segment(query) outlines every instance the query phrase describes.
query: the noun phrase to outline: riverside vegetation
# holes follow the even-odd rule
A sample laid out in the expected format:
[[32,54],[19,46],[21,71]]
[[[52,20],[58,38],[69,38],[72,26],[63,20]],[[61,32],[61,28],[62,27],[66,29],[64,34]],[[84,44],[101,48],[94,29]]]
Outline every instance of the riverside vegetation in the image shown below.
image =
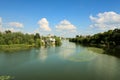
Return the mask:
[[47,42],[49,42],[50,43],[49,46],[53,44],[51,44],[52,42],[53,41],[50,42],[50,37],[54,38],[54,45],[58,46],[62,44],[61,43],[60,37],[52,36],[48,37],[40,36],[39,33],[33,34],[24,34],[20,32],[11,32],[9,29],[8,31],[2,32],[0,32],[0,50],[16,50],[27,49],[32,47],[36,47],[47,46]]
[[103,48],[105,51],[104,53],[107,54],[114,55],[118,57],[120,57],[120,29],[116,29],[112,30],[109,30],[105,32],[101,33],[98,33],[91,36],[89,34],[88,36],[76,35],[76,37],[74,38],[70,38],[69,41],[74,42],[77,44],[81,44],[85,46],[91,46]]

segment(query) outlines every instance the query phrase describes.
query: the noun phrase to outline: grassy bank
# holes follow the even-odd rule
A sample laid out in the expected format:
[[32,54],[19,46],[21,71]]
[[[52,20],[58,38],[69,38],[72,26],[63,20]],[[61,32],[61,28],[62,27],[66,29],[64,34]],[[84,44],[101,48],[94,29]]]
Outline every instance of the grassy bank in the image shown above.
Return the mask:
[[0,45],[0,50],[5,51],[13,51],[24,50],[29,49],[35,46],[33,45],[21,44],[12,44],[10,45]]
[[15,50],[21,50],[28,49],[32,47],[38,47],[36,48],[40,47],[39,48],[42,46],[52,46],[50,45],[54,43],[56,46],[61,45],[61,41],[60,37],[54,36],[49,35],[45,37],[44,36],[40,36],[40,34],[39,33],[33,34],[27,34],[26,32],[26,34],[19,32],[12,32],[9,30],[8,30],[4,32],[0,32],[0,50],[8,51]]

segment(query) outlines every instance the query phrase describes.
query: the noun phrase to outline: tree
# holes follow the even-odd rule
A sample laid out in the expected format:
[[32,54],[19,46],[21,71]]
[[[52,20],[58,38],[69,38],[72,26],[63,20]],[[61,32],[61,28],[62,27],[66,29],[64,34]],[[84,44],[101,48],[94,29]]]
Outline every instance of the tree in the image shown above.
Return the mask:
[[34,44],[34,39],[30,38],[32,39],[29,39],[29,44],[32,45]]
[[59,37],[55,37],[55,43],[57,46],[61,45],[61,41]]
[[34,40],[40,39],[40,37],[39,33],[36,33],[34,37]]
[[115,29],[113,32],[112,36],[112,40],[115,44],[116,45],[120,45],[120,29]]
[[5,41],[3,37],[0,37],[0,45],[4,45],[5,43]]
[[80,37],[78,36],[80,35],[76,35],[76,38]]
[[7,34],[12,33],[10,32],[12,31],[8,30],[4,32]]
[[8,46],[9,45],[13,44],[11,40],[9,40],[8,42]]
[[37,46],[35,47],[40,47],[42,45],[42,41],[40,39],[36,39],[35,45]]
[[100,45],[104,45],[108,48],[110,47],[108,46],[113,46],[114,45],[115,46],[120,45],[120,29],[115,29],[113,30],[109,30],[103,33],[99,33],[95,34],[92,36],[80,36],[76,35],[76,38],[74,38],[70,39],[70,41],[83,44],[88,44],[92,45],[90,44]]

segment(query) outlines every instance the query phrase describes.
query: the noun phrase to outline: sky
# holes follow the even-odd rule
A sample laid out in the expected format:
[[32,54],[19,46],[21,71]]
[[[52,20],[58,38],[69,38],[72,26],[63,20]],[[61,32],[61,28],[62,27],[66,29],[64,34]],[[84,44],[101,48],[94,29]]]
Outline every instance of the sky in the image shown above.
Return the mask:
[[54,34],[54,35],[66,37],[73,37],[78,34],[79,35],[90,35],[106,31],[111,29],[120,28],[120,0],[0,0],[0,31],[2,32],[6,30],[10,30],[14,32],[20,31],[24,33],[28,33],[31,34],[36,33],[40,33],[40,35]]

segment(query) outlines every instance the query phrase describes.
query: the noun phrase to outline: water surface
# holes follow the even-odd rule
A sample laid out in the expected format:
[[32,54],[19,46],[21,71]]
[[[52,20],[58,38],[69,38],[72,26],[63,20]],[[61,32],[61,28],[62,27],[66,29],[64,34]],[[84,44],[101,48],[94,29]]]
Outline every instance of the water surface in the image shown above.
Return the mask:
[[53,46],[44,48],[44,47],[38,49],[34,48],[29,50],[12,52],[0,52],[0,75],[7,75],[14,76],[14,80],[120,80],[120,76],[119,78],[120,72],[120,59],[113,56],[102,54],[103,52],[103,50],[98,48],[88,47],[83,47],[67,41],[63,41],[63,45],[59,47],[55,47]]

